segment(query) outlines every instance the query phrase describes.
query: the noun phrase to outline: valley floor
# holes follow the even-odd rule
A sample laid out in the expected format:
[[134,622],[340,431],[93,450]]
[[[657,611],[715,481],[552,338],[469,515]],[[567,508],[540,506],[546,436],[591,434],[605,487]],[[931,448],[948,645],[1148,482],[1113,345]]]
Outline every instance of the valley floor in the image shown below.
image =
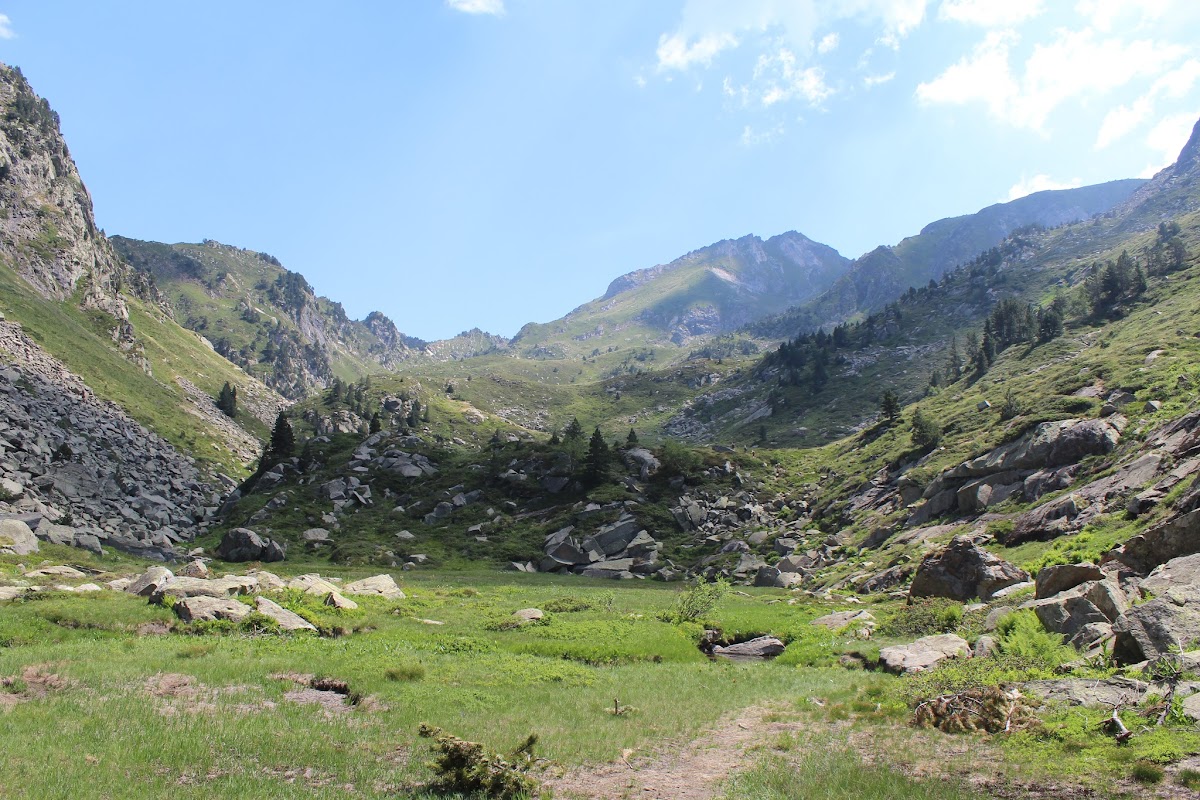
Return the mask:
[[[911,679],[837,665],[836,656],[856,647],[868,656],[875,644],[837,638],[810,622],[847,605],[767,588],[730,592],[698,622],[672,617],[683,589],[655,582],[605,582],[559,576],[482,572],[397,572],[405,598],[355,596],[358,609],[337,610],[295,588],[270,595],[317,626],[317,633],[286,634],[255,614],[242,623],[182,623],[170,606],[103,586],[146,567],[127,557],[101,559],[50,546],[28,557],[0,556],[0,586],[23,591],[0,606],[0,749],[5,754],[0,793],[4,798],[338,798],[429,797],[431,742],[416,735],[424,722],[499,752],[511,752],[530,732],[537,734],[535,774],[557,798],[917,798],[1187,796],[1188,758],[1200,748],[1187,733],[1157,784],[1134,783],[1127,762],[1101,733],[1081,728],[1072,740],[1022,732],[1010,736],[954,735],[912,728],[906,692]],[[737,663],[706,657],[696,646],[706,626],[730,642],[771,633],[791,644],[774,662]],[[29,577],[36,567],[75,564],[85,578]],[[513,612],[534,607],[546,611],[542,621],[520,625]],[[363,576],[332,569],[334,582]],[[68,591],[85,580],[99,591]],[[875,603],[876,615],[894,611]]]

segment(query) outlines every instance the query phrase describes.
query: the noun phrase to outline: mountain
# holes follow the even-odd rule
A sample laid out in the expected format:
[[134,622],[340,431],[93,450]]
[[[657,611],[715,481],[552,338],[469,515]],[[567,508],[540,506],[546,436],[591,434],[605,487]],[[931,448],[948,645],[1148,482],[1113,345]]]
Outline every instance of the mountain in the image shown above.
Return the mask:
[[362,321],[349,319],[340,303],[318,296],[302,275],[285,269],[274,256],[208,240],[200,244],[162,244],[114,236],[112,241],[118,253],[141,275],[151,276],[173,305],[180,323],[208,339],[217,352],[290,399],[299,399],[329,385],[336,377],[347,381],[396,366],[400,362],[420,354],[427,342],[402,334],[387,316],[375,311]]
[[[122,414],[190,454],[211,479],[218,473],[241,474],[260,451],[260,439],[285,401],[280,396],[221,357],[199,337],[177,325],[172,308],[150,274],[131,269],[96,225],[90,196],[62,138],[57,114],[34,91],[18,69],[0,65],[0,308],[12,335],[2,353],[19,367],[33,363],[59,362],[70,386],[76,380],[88,387],[86,394],[117,404]],[[213,400],[226,381],[239,389],[240,409],[235,421],[216,410]],[[53,377],[54,370],[41,369],[39,375]]]
[[939,279],[950,269],[999,244],[1014,231],[1031,226],[1051,228],[1103,214],[1129,199],[1146,181],[1129,179],[1073,189],[1042,191],[1010,202],[992,205],[973,214],[939,220],[924,227],[916,236],[908,237],[895,246],[881,246],[856,259],[826,292],[776,317],[748,326],[750,331],[768,338],[779,338],[836,324],[861,314],[878,310],[911,287],[918,287]]
[[752,235],[733,240],[725,240],[694,251],[667,264],[634,271],[615,279],[603,296],[579,307],[556,322],[526,325],[512,341],[512,346],[525,357],[557,357],[622,346],[683,347],[696,339],[728,332],[818,295],[842,275],[851,262],[834,250],[793,231],[764,240]]

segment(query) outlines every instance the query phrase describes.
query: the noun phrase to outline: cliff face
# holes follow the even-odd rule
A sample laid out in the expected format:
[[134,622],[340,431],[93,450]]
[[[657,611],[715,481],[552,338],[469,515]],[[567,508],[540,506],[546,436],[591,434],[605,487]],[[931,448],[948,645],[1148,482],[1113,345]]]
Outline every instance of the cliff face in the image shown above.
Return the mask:
[[129,274],[95,224],[91,200],[60,132],[58,115],[33,91],[19,69],[0,66],[0,256],[47,299],[66,300],[75,297],[83,307],[101,310],[124,322],[129,314],[120,293],[123,288],[142,293],[148,285],[127,285]]

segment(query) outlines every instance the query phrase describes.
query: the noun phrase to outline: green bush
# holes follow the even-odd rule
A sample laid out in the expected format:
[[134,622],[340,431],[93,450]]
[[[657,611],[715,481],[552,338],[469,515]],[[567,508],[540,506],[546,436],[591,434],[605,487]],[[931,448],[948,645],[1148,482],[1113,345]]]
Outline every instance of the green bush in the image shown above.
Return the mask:
[[385,676],[389,681],[400,682],[412,682],[421,680],[425,677],[426,671],[424,665],[418,662],[405,662],[395,666],[391,667],[385,670]]
[[1031,664],[1050,669],[1074,659],[1076,655],[1074,650],[1064,645],[1064,636],[1045,631],[1033,610],[1026,609],[1008,614],[999,621],[997,628],[1000,652],[1021,659]]
[[886,637],[895,637],[922,636],[953,631],[961,624],[963,617],[962,603],[944,598],[925,598],[899,609],[879,626],[877,633]]
[[1144,762],[1138,762],[1133,767],[1130,774],[1133,779],[1140,783],[1149,785],[1158,783],[1162,781],[1165,775],[1163,768],[1156,764]]
[[709,583],[701,580],[679,594],[672,608],[660,613],[659,618],[665,622],[678,624],[696,621],[712,611],[729,590],[730,584],[726,579],[720,578],[714,582]]

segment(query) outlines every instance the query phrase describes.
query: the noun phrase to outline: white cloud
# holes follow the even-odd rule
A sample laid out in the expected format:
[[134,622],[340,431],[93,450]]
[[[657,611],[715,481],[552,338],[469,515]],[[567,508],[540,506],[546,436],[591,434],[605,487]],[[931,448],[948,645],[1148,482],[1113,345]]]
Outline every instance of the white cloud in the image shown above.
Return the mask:
[[10,39],[15,38],[16,35],[12,28],[10,18],[4,14],[0,14],[0,39]]
[[1076,188],[1082,185],[1082,180],[1075,178],[1065,181],[1058,181],[1045,174],[1037,174],[1029,178],[1022,177],[1021,181],[1011,187],[1006,200],[1011,201],[1041,191]]
[[869,89],[889,82],[895,78],[897,72],[893,71],[885,74],[875,75],[867,75],[863,80],[864,86]]
[[738,46],[738,39],[731,33],[707,34],[692,42],[681,34],[661,35],[656,53],[660,70],[686,70],[694,64],[709,65],[715,56],[721,51]]
[[756,130],[749,125],[745,126],[741,135],[740,140],[741,145],[745,147],[754,147],[772,142],[782,136],[785,131],[784,127],[781,123],[765,130]]
[[1162,18],[1171,10],[1172,0],[1140,0],[1133,2],[1126,0],[1079,0],[1075,7],[1076,12],[1085,18],[1091,26],[1102,32],[1108,32],[1115,29],[1124,30],[1131,30]]
[[939,8],[939,19],[992,28],[1014,26],[1040,15],[1044,10],[1042,0],[944,0]]
[[831,32],[822,38],[817,45],[817,52],[820,54],[826,54],[836,49],[839,43],[839,35],[835,32]]
[[1105,117],[1100,128],[1095,145],[1095,150],[1101,150],[1124,137],[1132,131],[1146,119],[1152,111],[1153,105],[1151,99],[1147,96],[1138,99],[1128,106],[1124,105],[1112,109]]
[[1178,68],[1165,74],[1155,82],[1151,90],[1152,95],[1160,95],[1172,99],[1183,99],[1200,77],[1200,62],[1195,59],[1190,59]]
[[1091,95],[1102,96],[1135,80],[1161,75],[1187,53],[1183,46],[1147,40],[1126,41],[1116,38],[1098,38],[1090,28],[1079,31],[1057,30],[1054,41],[1037,45],[1016,74],[1010,63],[1012,52],[1020,39],[1012,32],[990,32],[971,54],[950,67],[931,81],[919,85],[915,93],[920,103],[961,105],[976,102],[984,102],[992,116],[1014,126],[1043,132],[1048,116],[1068,100]]
[[447,6],[458,11],[476,15],[483,14],[499,16],[505,14],[504,0],[445,0]]
[[1145,141],[1146,145],[1159,156],[1158,166],[1148,168],[1152,173],[1174,162],[1188,139],[1197,120],[1200,115],[1200,111],[1172,114],[1163,118],[1148,132]]
[[780,101],[801,98],[811,105],[818,105],[835,92],[825,81],[824,71],[818,67],[801,68],[794,53],[786,47],[781,47],[776,53],[760,55],[753,72],[754,79],[762,85],[761,99],[763,106],[768,107]]
[[645,88],[647,84],[647,81],[645,77],[641,75],[635,75],[633,79],[635,84],[639,88]]

